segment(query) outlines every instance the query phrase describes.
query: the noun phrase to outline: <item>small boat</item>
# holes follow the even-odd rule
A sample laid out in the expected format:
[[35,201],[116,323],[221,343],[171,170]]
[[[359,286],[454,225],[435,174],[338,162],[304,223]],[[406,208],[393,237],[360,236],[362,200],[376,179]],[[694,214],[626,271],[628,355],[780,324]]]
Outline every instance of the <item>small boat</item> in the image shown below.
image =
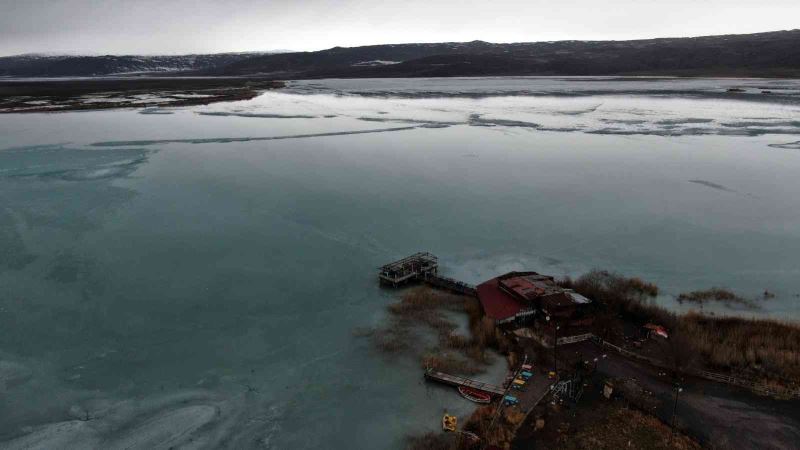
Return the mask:
[[488,393],[479,390],[464,386],[459,386],[458,389],[459,393],[465,398],[476,403],[490,403],[491,397]]
[[442,426],[444,431],[455,432],[457,424],[457,417],[452,415],[444,414],[442,421]]

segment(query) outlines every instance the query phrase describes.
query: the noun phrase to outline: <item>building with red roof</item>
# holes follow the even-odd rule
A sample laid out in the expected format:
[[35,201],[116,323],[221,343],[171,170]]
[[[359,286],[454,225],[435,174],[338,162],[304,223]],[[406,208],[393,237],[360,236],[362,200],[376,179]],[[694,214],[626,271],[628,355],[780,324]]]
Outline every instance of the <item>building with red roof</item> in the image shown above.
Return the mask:
[[553,277],[532,272],[510,272],[482,283],[476,287],[478,298],[485,314],[498,322],[510,321],[520,317],[533,315],[537,312],[566,322],[574,318],[583,305],[590,303],[590,300],[570,290],[564,289],[557,285]]

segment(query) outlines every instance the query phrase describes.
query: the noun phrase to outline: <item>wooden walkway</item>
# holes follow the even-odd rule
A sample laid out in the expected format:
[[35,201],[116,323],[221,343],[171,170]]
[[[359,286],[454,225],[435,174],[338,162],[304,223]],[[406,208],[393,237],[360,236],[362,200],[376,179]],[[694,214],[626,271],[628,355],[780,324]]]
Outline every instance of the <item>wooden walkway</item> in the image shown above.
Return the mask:
[[398,287],[410,282],[423,282],[433,287],[461,295],[477,297],[476,287],[455,279],[438,275],[438,258],[433,254],[426,252],[419,252],[381,267],[378,274],[381,284],[394,287]]
[[474,286],[448,277],[441,276],[437,274],[433,274],[425,277],[425,282],[430,285],[437,288],[450,291],[459,294],[469,296],[477,297],[477,293]]
[[469,379],[464,377],[452,375],[432,370],[427,370],[425,373],[425,378],[431,380],[458,387],[459,386],[463,386],[482,391],[493,395],[500,396],[504,395],[507,390],[503,387]]

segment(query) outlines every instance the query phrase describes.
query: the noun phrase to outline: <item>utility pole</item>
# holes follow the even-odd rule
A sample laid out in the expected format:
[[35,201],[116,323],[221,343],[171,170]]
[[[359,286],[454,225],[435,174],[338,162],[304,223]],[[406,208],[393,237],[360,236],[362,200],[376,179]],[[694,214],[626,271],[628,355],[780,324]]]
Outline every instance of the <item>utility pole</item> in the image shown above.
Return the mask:
[[680,384],[676,381],[674,385],[675,396],[672,414],[671,423],[671,429],[672,427],[670,438],[670,442],[675,432],[675,425],[676,413],[678,401],[678,396],[682,391]]
[[558,378],[557,359],[557,333],[560,327],[554,324],[554,347],[553,345],[554,351],[554,371],[556,375],[556,378]]
[[551,321],[551,316],[547,315],[545,318],[547,322],[552,324],[554,332],[553,350],[554,350],[554,372],[557,378],[558,374],[557,367],[557,333],[560,328],[560,326],[555,323],[555,319]]

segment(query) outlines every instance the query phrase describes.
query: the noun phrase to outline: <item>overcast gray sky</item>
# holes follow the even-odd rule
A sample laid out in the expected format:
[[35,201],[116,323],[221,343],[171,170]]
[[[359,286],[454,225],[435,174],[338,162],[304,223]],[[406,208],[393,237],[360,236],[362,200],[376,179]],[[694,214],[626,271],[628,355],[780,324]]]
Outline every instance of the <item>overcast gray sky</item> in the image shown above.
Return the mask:
[[249,51],[278,49],[311,50],[340,46],[392,43],[484,40],[494,42],[508,42],[575,39],[627,39],[674,36],[689,36],[782,30],[800,27],[800,0],[499,0],[470,2],[466,0],[293,0],[218,0],[0,0],[0,55],[35,52],[58,53],[166,54],[198,52]]

